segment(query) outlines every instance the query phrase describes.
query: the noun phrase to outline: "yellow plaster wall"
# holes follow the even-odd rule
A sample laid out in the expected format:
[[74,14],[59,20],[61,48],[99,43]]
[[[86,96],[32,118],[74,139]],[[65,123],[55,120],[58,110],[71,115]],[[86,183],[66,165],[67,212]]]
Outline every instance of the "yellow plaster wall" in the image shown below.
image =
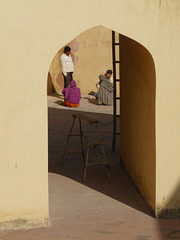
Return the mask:
[[[158,20],[161,25],[160,32],[163,35],[157,37],[158,44],[158,48],[155,60],[157,70],[157,89],[156,93],[157,97],[156,110],[156,157],[157,161],[156,166],[156,214],[159,216],[165,216],[174,211],[175,215],[180,216],[180,151],[177,149],[180,149],[180,115],[179,111],[180,103],[180,70],[178,62],[180,58],[180,44],[179,46],[180,38],[180,1],[163,1],[161,7],[161,12],[159,13]],[[158,71],[158,65],[160,68]],[[167,46],[167,49],[164,47]]]
[[[171,208],[178,206],[178,200],[180,196],[179,181],[179,165],[180,153],[179,148],[180,136],[179,119],[180,97],[179,93],[180,87],[179,77],[180,73],[179,63],[180,49],[179,45],[180,39],[180,2],[176,0],[123,0],[119,1],[115,0],[93,0],[89,1],[79,0],[33,0],[29,1],[15,0],[1,0],[0,6],[1,43],[0,48],[1,93],[0,108],[0,184],[1,193],[0,204],[0,213],[1,229],[20,228],[24,226],[22,221],[14,222],[19,219],[28,221],[26,227],[46,225],[48,216],[48,192],[47,153],[47,74],[51,61],[58,50],[77,36],[82,32],[97,25],[101,25],[114,30],[137,41],[147,48],[154,58],[156,73],[156,190],[156,206],[160,209],[165,206],[174,195]],[[69,16],[73,17],[67,20],[67,8]]]
[[140,190],[142,194],[152,209],[155,209],[155,170],[156,166],[155,143],[155,86],[156,82],[154,62],[149,52],[143,46],[129,38],[121,35],[121,108],[120,112],[121,120],[120,124],[121,142],[121,159],[125,168]]
[[[99,80],[99,75],[105,73],[107,69],[112,69],[112,31],[102,26],[96,26],[85,31],[79,35],[69,43],[66,44],[71,47],[72,51],[71,52],[72,59],[75,64],[75,69],[73,77],[76,81],[78,86],[81,90],[81,93],[88,93],[92,91],[97,92],[96,84]],[[60,59],[60,55],[63,53],[64,45],[58,52],[53,59],[50,67],[49,72],[52,78],[52,82],[57,92],[61,93],[64,86],[64,80],[62,74]],[[49,89],[50,93],[50,87]]]

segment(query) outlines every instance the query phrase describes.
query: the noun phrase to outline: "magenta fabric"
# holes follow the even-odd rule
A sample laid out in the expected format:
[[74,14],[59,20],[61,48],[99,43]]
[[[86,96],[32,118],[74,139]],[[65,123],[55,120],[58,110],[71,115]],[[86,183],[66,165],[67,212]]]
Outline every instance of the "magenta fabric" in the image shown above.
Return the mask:
[[64,88],[62,92],[65,98],[65,100],[66,100],[71,103],[74,104],[79,104],[81,97],[81,95],[80,88],[77,88],[76,83],[73,79],[70,83],[70,86],[66,88]]

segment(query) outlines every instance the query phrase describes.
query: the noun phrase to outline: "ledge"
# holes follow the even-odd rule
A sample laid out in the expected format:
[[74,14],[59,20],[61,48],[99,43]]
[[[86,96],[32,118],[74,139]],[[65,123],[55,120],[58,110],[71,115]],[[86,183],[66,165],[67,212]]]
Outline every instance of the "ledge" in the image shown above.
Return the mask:
[[179,218],[180,216],[180,208],[157,208],[156,211],[156,217],[159,218]]
[[11,220],[11,221],[0,222],[0,231],[15,230],[22,229],[39,228],[44,227],[48,227],[48,218],[43,218],[45,219],[34,219],[30,220],[24,219]]

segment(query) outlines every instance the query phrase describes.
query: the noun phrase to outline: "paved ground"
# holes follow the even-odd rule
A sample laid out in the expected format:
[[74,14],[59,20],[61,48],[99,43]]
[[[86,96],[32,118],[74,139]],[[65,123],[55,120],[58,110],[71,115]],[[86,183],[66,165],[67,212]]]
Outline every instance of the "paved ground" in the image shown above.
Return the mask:
[[[61,96],[54,95],[48,97],[49,111],[49,181],[50,203],[50,226],[45,229],[33,229],[25,231],[17,231],[0,233],[0,240],[68,240],[73,239],[90,240],[165,240],[180,239],[180,219],[154,219],[150,210],[120,165],[119,145],[117,143],[117,153],[111,153],[112,129],[112,107],[102,106],[96,105],[96,100],[85,95],[81,102],[81,106],[77,109],[69,109],[62,105],[63,101]],[[112,181],[108,182],[105,168],[102,166],[90,167],[87,172],[87,179],[85,183],[82,180],[83,172],[82,155],[70,155],[66,157],[62,168],[60,168],[60,157],[66,141],[66,136],[72,121],[72,112],[77,110],[89,116],[98,118],[100,121],[100,131],[104,139],[104,143],[108,159],[111,160],[111,167]],[[77,138],[70,142],[70,146],[75,146],[79,143]],[[88,128],[86,123],[83,127],[85,132]]]

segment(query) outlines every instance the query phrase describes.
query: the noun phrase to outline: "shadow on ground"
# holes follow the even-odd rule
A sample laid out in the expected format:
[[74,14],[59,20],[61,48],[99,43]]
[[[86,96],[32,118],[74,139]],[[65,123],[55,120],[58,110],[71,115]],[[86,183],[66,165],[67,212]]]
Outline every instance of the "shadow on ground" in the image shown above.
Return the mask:
[[93,96],[92,98],[90,97],[86,98],[88,97],[84,97],[84,99],[88,100],[89,103],[96,105],[98,105],[97,98],[96,100]]
[[[100,132],[104,140],[104,145],[106,153],[108,158],[111,162],[111,174],[112,178],[110,182],[108,181],[107,174],[106,170],[104,166],[93,166],[88,168],[87,173],[87,178],[85,182],[83,180],[83,162],[81,154],[77,154],[67,155],[64,160],[62,168],[60,165],[61,156],[65,146],[69,130],[72,123],[72,111],[63,109],[49,108],[48,127],[49,125],[49,172],[56,173],[67,177],[95,190],[119,201],[148,215],[152,215],[151,211],[137,190],[134,185],[128,177],[122,167],[120,163],[120,151],[119,146],[121,145],[117,143],[116,149],[116,153],[112,153],[111,149],[112,141],[112,114],[106,114],[83,112],[79,112],[81,113],[94,118],[99,119],[100,123],[99,124]],[[80,140],[79,137],[72,138],[69,144],[70,148],[74,148],[80,144]],[[88,131],[88,126],[87,122],[83,122],[83,130],[87,135]],[[77,133],[79,131],[78,124],[74,128]],[[92,133],[95,135],[95,128]]]
[[[96,100],[93,96],[92,98],[90,97],[82,97],[83,100],[87,100],[90,104],[98,105],[97,98]],[[60,95],[58,96],[53,96],[58,98],[61,99],[54,102],[55,103],[59,105],[62,105],[63,107],[64,103],[64,97]],[[105,104],[104,106],[106,107]]]

